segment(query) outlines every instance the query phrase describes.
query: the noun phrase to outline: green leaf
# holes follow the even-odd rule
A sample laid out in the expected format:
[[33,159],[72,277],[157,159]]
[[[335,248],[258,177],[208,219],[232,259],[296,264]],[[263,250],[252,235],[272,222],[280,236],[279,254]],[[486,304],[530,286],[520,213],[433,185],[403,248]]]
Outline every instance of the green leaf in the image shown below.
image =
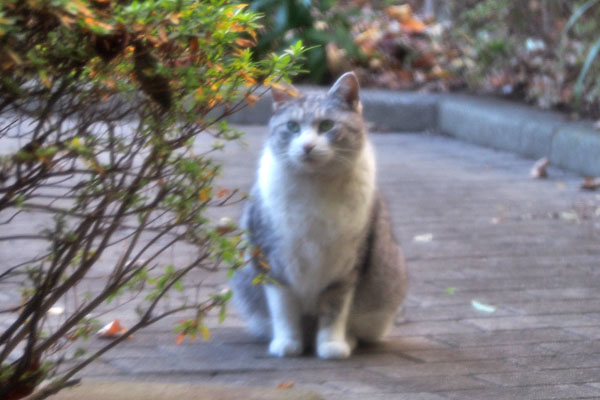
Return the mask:
[[599,38],[590,49],[583,67],[579,75],[575,85],[575,95],[577,106],[578,108],[580,102],[584,84],[585,79],[588,73],[591,66],[594,61],[600,50],[600,38]]
[[565,41],[568,32],[585,12],[593,6],[600,0],[589,0],[581,6],[575,10],[567,22],[562,32],[561,38],[561,42]]
[[182,292],[184,288],[183,289],[183,285],[181,281],[182,280],[177,280],[173,285],[173,286],[178,292]]
[[226,304],[222,304],[224,305],[221,305],[219,313],[218,322],[221,323],[225,320],[227,312],[227,308]]

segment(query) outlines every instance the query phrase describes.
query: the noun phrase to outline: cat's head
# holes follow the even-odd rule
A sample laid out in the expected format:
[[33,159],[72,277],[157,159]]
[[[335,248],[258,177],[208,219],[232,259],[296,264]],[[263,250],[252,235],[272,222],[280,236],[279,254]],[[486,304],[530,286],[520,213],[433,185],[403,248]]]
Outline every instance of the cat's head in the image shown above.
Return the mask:
[[362,108],[359,97],[359,84],[355,74],[350,72],[341,76],[334,84],[326,95],[307,94],[307,95],[298,94],[292,90],[277,89],[273,88],[273,107],[274,113],[269,124],[270,128],[269,145],[274,156],[288,167],[300,172],[315,173],[336,173],[352,167],[354,160],[365,145],[365,130],[361,112]]

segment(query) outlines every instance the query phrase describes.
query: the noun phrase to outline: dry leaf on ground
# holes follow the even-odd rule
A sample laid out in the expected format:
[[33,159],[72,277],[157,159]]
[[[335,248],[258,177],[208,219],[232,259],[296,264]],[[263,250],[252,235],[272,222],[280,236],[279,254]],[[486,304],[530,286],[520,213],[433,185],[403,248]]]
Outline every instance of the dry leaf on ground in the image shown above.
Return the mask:
[[293,387],[294,386],[294,382],[290,381],[286,381],[281,383],[276,386],[277,389],[288,389]]
[[537,179],[544,178],[548,177],[547,168],[550,164],[550,160],[545,157],[535,162],[530,172],[531,177]]
[[423,243],[431,242],[433,238],[433,234],[431,233],[425,233],[427,234],[422,234],[414,236],[413,240],[416,242]]
[[580,188],[586,190],[594,191],[600,189],[600,178],[585,177],[585,181],[581,184]]
[[493,313],[496,311],[496,307],[480,302],[476,300],[472,300],[471,303],[472,307],[476,310],[482,312],[489,313]]

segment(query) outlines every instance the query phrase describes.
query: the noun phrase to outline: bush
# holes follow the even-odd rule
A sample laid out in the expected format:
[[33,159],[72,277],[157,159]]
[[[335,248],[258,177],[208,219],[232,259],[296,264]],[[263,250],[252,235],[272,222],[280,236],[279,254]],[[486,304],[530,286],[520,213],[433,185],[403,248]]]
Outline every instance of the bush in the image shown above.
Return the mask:
[[362,59],[362,55],[354,44],[350,33],[351,27],[351,17],[360,13],[359,9],[339,7],[336,0],[313,1],[309,0],[251,0],[249,9],[265,14],[266,29],[259,31],[258,42],[256,50],[256,56],[261,57],[273,51],[279,51],[299,41],[310,49],[306,54],[303,66],[308,74],[307,80],[314,83],[325,83],[331,78],[328,64],[326,46],[332,44],[344,50],[346,56],[350,59]]
[[[80,370],[133,333],[169,315],[186,311],[192,316],[178,325],[179,338],[209,333],[202,320],[210,309],[224,309],[229,293],[217,293],[205,298],[187,298],[182,288],[200,287],[202,275],[196,271],[214,271],[221,261],[233,269],[241,264],[240,252],[244,245],[232,223],[214,224],[205,217],[209,207],[222,205],[239,195],[233,190],[213,188],[220,169],[209,156],[226,142],[238,138],[240,134],[226,125],[224,118],[258,99],[258,88],[298,74],[295,62],[303,51],[300,44],[263,62],[251,59],[259,16],[225,0],[4,0],[0,6],[0,141],[4,150],[0,158],[0,243],[12,249],[0,267],[0,284],[14,302],[3,305],[2,314],[10,317],[7,327],[0,335],[0,399],[17,399],[32,392],[41,380],[53,378],[52,383],[34,396],[41,399],[71,384]],[[97,330],[94,314],[104,304],[126,294],[129,301],[137,301],[138,320],[128,331],[91,354],[66,350]],[[165,263],[164,253],[176,244],[187,244],[193,257],[184,263]],[[86,294],[76,290],[93,272],[103,272],[103,284]],[[198,136],[213,141],[212,150],[197,155],[193,143]],[[46,228],[24,231],[23,218],[34,219]],[[61,318],[50,321],[48,314],[62,303]],[[108,272],[101,260],[116,255]]]

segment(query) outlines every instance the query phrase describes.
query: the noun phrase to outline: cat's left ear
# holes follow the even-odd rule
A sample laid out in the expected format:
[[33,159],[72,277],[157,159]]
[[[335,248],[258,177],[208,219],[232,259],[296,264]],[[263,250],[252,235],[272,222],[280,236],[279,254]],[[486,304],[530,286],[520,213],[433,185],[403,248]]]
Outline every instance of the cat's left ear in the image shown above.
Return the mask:
[[359,96],[359,84],[357,76],[352,72],[347,72],[340,77],[334,84],[328,92],[328,98],[343,106],[348,107],[353,110],[359,112],[361,111],[361,106]]

